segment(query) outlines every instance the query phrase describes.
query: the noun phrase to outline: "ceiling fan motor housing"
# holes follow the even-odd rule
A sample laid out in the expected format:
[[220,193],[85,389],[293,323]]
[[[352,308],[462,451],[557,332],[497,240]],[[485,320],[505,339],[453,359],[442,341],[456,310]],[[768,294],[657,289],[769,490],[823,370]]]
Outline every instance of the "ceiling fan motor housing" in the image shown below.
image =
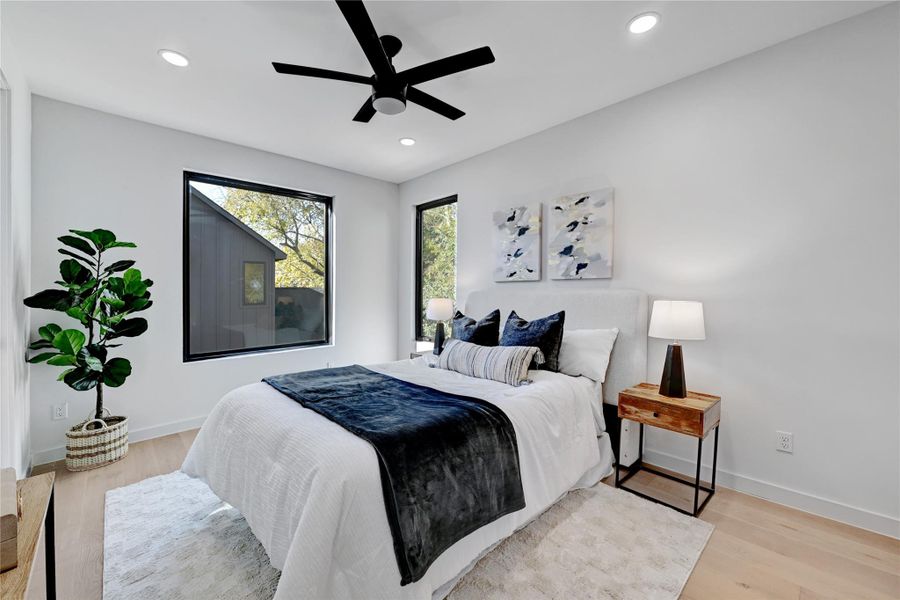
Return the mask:
[[393,81],[389,82],[377,82],[372,89],[372,104],[375,109],[382,114],[393,115],[401,113],[406,110],[406,97],[407,85],[398,81]]

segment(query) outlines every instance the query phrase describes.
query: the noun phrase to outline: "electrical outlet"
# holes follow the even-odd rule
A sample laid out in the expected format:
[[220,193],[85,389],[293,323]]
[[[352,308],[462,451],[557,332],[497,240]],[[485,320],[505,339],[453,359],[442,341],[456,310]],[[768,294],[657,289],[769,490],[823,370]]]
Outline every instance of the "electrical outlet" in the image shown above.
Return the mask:
[[793,434],[790,432],[776,431],[776,450],[782,452],[789,453],[793,453]]
[[53,409],[52,420],[62,420],[68,418],[68,406],[67,402],[65,403],[53,405]]

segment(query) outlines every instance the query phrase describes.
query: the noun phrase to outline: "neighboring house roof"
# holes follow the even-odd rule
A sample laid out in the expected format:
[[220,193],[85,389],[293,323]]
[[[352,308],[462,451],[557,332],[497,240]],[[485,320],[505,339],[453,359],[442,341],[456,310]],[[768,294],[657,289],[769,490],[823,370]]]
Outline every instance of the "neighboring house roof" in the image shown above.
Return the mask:
[[286,253],[269,241],[228,211],[192,186],[190,186],[192,196],[207,205],[218,214],[232,223],[240,229],[273,252],[275,256],[275,261],[287,259]]

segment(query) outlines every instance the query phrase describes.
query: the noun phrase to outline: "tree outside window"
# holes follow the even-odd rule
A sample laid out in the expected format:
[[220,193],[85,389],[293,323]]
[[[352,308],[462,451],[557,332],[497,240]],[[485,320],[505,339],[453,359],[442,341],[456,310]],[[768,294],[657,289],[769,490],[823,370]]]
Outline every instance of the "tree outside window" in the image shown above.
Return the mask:
[[436,322],[425,319],[425,310],[428,300],[434,298],[449,298],[455,300],[456,296],[457,226],[457,209],[456,196],[443,199],[422,205],[417,208],[417,230],[418,234],[417,259],[419,267],[416,285],[417,300],[416,304],[417,318],[416,339],[432,341],[436,328]]

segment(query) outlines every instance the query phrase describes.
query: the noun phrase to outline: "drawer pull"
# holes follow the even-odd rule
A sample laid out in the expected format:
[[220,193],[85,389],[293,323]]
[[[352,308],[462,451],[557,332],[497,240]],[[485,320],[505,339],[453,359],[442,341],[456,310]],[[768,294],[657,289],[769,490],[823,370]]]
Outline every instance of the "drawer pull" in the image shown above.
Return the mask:
[[659,417],[659,413],[657,412],[653,412],[652,414],[653,418],[657,418]]

